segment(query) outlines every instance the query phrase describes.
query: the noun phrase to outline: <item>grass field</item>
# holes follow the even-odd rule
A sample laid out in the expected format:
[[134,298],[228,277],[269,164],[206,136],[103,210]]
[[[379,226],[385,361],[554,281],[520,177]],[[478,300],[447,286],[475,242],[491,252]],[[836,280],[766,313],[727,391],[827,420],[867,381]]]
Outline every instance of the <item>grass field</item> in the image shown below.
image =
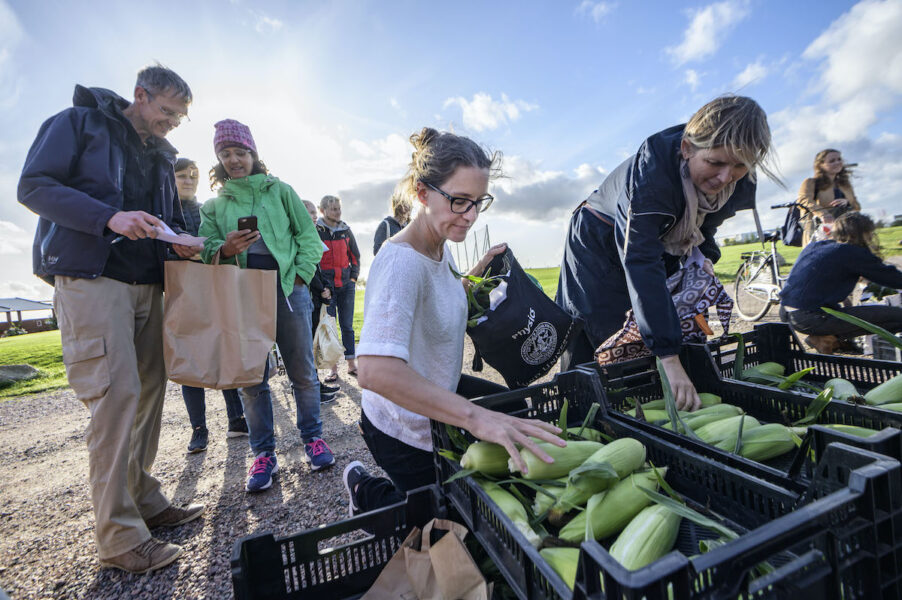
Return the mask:
[[[0,400],[26,394],[31,394],[67,386],[63,364],[59,332],[52,331],[0,339],[0,355],[4,364],[28,363],[45,373],[41,378],[0,389]],[[732,283],[741,261],[741,253],[762,248],[759,243],[722,247],[722,257],[715,267],[718,277],[725,283]],[[902,255],[902,246],[898,245],[902,237],[902,227],[879,229],[879,236],[884,256]],[[559,267],[527,269],[530,274],[536,277],[549,297],[555,297],[559,272]],[[356,291],[354,322],[355,337],[358,341],[363,321],[363,311],[364,289]],[[778,251],[786,260],[789,266],[793,264],[801,249],[784,246],[778,243]],[[784,267],[782,273],[788,273],[788,267]]]
[[62,360],[62,353],[59,331],[49,331],[0,339],[0,354],[3,364],[29,364],[42,372],[42,377],[0,388],[0,400],[26,394],[31,394],[64,387],[68,385]]

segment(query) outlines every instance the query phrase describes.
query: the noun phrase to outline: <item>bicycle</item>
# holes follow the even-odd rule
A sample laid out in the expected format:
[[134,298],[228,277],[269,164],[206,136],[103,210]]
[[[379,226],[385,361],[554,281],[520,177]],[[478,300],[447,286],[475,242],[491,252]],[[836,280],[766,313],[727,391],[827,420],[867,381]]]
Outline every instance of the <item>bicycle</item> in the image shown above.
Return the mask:
[[[779,296],[786,278],[780,274],[779,254],[776,249],[776,242],[781,239],[781,230],[777,229],[771,232],[764,233],[762,239],[762,250],[741,253],[742,262],[736,274],[733,297],[737,312],[742,319],[748,321],[756,321],[765,316],[772,306],[780,302]],[[807,212],[815,212],[796,202],[772,205],[770,209],[790,208],[797,207]],[[764,250],[763,245],[770,241],[770,251]]]

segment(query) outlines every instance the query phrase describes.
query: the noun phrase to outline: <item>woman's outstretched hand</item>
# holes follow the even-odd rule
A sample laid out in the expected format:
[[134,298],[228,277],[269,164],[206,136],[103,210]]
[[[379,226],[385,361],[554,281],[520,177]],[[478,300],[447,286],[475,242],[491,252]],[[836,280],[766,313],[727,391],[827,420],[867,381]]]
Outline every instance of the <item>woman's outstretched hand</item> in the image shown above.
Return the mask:
[[485,271],[494,257],[506,251],[507,247],[507,243],[501,243],[491,247],[480,260],[467,274],[480,277],[484,276]]
[[523,419],[486,409],[480,408],[474,412],[471,425],[464,427],[476,437],[482,440],[499,444],[507,450],[517,469],[525,474],[528,470],[519,452],[519,447],[526,448],[540,459],[547,463],[552,463],[554,459],[538,447],[534,438],[562,447],[566,446],[566,442],[556,435],[562,430],[552,424],[532,419]]

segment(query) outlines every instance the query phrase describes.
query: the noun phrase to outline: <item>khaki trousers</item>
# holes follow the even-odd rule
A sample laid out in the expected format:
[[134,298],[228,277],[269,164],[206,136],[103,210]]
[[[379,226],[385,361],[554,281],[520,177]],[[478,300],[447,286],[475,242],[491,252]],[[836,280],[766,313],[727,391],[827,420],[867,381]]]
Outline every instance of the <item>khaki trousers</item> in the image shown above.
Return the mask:
[[94,280],[56,276],[54,302],[62,339],[63,357],[70,385],[92,414],[87,433],[90,485],[95,518],[95,538],[100,559],[109,559],[132,549],[151,538],[144,520],[159,514],[171,504],[162,493],[159,482],[149,474],[158,448],[166,380],[162,349],[162,294],[160,285],[132,285],[103,277]]

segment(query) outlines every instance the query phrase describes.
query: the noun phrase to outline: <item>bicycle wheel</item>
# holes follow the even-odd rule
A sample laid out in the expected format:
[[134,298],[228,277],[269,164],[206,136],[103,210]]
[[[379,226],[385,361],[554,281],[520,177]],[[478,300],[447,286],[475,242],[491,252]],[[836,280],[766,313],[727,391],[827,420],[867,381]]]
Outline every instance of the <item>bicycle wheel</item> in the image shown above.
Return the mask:
[[772,272],[767,263],[768,259],[762,256],[754,256],[749,258],[741,264],[737,272],[734,284],[734,301],[737,312],[742,319],[749,321],[756,321],[762,318],[768,311],[772,303],[769,292],[750,288],[750,284],[761,283],[772,283]]

